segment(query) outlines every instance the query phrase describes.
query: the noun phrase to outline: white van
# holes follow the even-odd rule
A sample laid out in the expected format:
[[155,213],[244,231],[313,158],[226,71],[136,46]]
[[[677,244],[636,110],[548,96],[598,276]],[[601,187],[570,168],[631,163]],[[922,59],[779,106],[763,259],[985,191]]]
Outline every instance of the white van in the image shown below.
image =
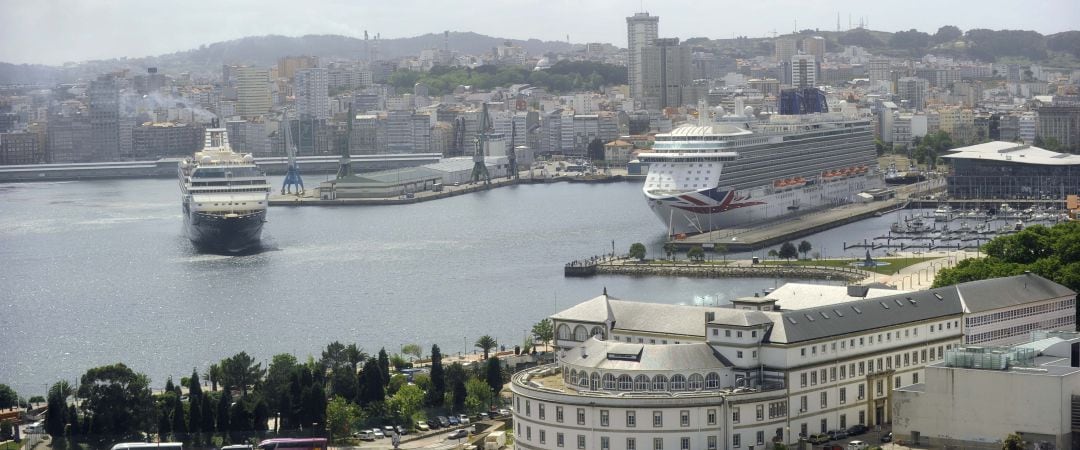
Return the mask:
[[847,446],[847,450],[864,450],[868,448],[868,444],[862,441],[855,440],[849,442]]

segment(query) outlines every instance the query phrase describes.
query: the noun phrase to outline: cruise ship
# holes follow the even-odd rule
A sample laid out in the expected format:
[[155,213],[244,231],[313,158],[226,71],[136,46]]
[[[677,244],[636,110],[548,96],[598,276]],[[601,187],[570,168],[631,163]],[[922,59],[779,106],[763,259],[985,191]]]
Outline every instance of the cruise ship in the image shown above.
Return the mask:
[[753,224],[812,209],[852,202],[861,191],[883,187],[884,183],[877,166],[871,119],[849,111],[844,113],[816,113],[800,115],[774,115],[763,121],[758,121],[749,116],[727,117],[711,122],[704,121],[680,126],[669,133],[657,135],[652,151],[639,154],[638,160],[649,165],[649,171],[642,189],[649,206],[668,230],[669,236],[701,233],[720,229],[745,228]]
[[243,155],[231,151],[225,128],[207,128],[203,150],[179,163],[179,179],[182,197],[186,234],[196,247],[203,251],[233,253],[243,252],[259,245],[267,209],[270,186],[264,173],[255,165],[251,154]]

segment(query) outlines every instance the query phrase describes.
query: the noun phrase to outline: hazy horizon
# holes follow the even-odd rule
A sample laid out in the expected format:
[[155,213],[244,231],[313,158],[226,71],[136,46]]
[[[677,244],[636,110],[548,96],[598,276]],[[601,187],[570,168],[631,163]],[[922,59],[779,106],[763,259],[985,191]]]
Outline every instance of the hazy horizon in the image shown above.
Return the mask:
[[386,39],[412,37],[445,30],[477,33],[500,38],[609,43],[626,47],[625,17],[644,10],[660,17],[660,36],[686,39],[691,37],[730,38],[735,36],[764,37],[804,29],[837,30],[838,15],[841,30],[865,20],[870,29],[890,32],[914,28],[932,34],[942,25],[956,25],[962,30],[977,28],[1034,30],[1045,35],[1071,30],[1080,22],[1080,9],[1070,0],[1040,1],[1038,12],[1021,11],[1013,1],[989,0],[977,2],[938,2],[922,0],[885,4],[851,0],[816,1],[809,11],[804,0],[768,0],[732,6],[729,2],[699,3],[686,0],[655,2],[617,0],[593,0],[585,2],[529,0],[493,0],[476,4],[477,8],[450,8],[436,0],[405,0],[394,2],[327,0],[301,4],[294,1],[270,0],[243,0],[219,4],[206,0],[194,0],[165,7],[158,3],[133,0],[110,0],[106,2],[85,2],[74,0],[50,0],[38,2],[0,0],[0,39],[9,45],[0,46],[0,62],[57,65],[64,63],[127,57],[138,58],[182,51],[217,42],[262,35],[301,36],[311,34],[333,34],[361,38],[365,30]]

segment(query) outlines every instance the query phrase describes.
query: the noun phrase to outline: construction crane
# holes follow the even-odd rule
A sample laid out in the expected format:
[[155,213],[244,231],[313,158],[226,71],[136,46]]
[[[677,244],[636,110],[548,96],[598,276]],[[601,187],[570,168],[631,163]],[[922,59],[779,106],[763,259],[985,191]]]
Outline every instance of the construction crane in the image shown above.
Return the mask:
[[336,179],[339,179],[353,175],[353,171],[351,165],[350,146],[353,128],[353,122],[355,118],[353,106],[351,103],[348,109],[346,138],[344,147],[341,152],[341,156],[337,173]]
[[484,179],[484,184],[489,185],[491,181],[491,177],[485,163],[485,158],[488,148],[488,130],[490,127],[490,121],[487,108],[487,103],[484,103],[482,109],[476,141],[474,154],[473,156],[474,164],[471,175],[472,182],[476,182]]
[[296,195],[303,195],[305,190],[296,159],[296,149],[292,146],[291,124],[288,118],[287,109],[282,116],[285,120],[284,144],[288,159],[288,168],[283,183],[281,193],[283,195],[287,193],[291,194],[294,187],[296,188]]

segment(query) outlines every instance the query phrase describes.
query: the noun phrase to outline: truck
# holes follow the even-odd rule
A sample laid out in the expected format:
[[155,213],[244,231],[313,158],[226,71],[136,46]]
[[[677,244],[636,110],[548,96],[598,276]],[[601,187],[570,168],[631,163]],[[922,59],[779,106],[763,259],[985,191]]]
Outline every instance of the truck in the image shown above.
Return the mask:
[[505,431],[495,431],[490,433],[485,437],[484,442],[484,450],[498,450],[506,445],[506,436]]

